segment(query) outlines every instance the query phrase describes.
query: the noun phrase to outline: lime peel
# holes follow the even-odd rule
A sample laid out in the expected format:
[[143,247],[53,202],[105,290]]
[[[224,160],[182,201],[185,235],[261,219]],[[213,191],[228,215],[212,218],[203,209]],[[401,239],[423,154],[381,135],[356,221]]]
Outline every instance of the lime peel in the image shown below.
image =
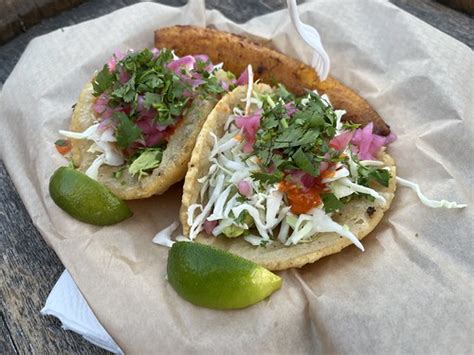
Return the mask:
[[179,295],[188,301],[198,306],[216,309],[236,309],[248,307],[266,298],[281,287],[283,279],[264,268],[248,260],[222,250],[198,243],[182,242],[175,242],[169,252],[167,270],[167,278],[169,282]]
[[103,185],[84,174],[70,167],[61,167],[55,171],[50,180],[49,185],[49,190],[51,197],[56,204],[67,213],[76,219],[83,222],[95,225],[103,226],[115,224],[124,220],[132,216],[132,212],[127,205]]

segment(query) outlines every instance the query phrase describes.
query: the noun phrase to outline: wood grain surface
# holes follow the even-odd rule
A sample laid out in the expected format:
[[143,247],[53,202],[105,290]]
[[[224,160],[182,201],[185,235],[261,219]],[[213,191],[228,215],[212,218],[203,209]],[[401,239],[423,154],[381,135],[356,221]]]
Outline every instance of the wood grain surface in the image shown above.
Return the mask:
[[34,25],[40,22],[42,19],[56,15],[67,9],[73,8],[73,7],[87,0],[2,0],[0,3],[0,44],[4,43],[18,34],[26,31]]
[[[101,354],[106,352],[92,345],[76,334],[62,329],[59,321],[52,317],[44,317],[39,314],[49,292],[63,270],[63,266],[52,250],[47,246],[34,226],[6,171],[4,164],[0,160],[0,248],[2,254],[0,288],[0,309],[1,315],[0,354],[60,354]],[[135,0],[90,0],[55,17],[46,19],[0,47],[0,85],[4,82],[20,57],[27,44],[32,38],[56,29],[103,15],[117,9],[138,2]],[[472,48],[474,43],[473,19],[467,15],[430,0],[391,0],[398,6],[463,42]],[[284,4],[283,0],[207,0],[207,7],[217,9],[233,20],[242,22],[259,15],[282,8]],[[175,6],[183,5],[187,0],[163,0],[159,2]]]

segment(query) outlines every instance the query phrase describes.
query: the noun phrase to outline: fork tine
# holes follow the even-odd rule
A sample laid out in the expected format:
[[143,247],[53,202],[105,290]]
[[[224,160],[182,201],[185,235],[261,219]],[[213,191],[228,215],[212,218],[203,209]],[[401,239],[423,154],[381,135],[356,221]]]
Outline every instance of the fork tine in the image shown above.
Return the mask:
[[314,68],[317,68],[319,64],[319,57],[316,52],[314,55],[313,53],[313,63],[312,63]]
[[321,67],[321,57],[318,53],[317,55],[317,58],[315,64],[316,71],[319,72]]
[[323,64],[321,68],[320,76],[320,80],[324,80],[326,75],[326,65],[323,60]]
[[321,81],[327,78],[330,68],[330,60],[322,44],[322,41],[319,32],[314,27],[303,22],[299,18],[296,0],[286,0],[291,20],[292,23],[302,39],[312,48],[314,52],[311,65],[316,71]]
[[318,61],[317,70],[318,76],[322,77],[322,73],[324,68],[324,62],[322,60],[321,56],[319,56]]

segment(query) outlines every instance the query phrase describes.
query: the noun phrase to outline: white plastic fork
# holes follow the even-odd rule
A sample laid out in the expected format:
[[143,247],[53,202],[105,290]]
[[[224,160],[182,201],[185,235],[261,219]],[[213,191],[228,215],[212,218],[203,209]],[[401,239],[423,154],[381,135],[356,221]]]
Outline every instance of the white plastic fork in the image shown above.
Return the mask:
[[330,60],[326,51],[324,50],[319,33],[315,28],[302,22],[299,17],[296,0],[287,0],[287,3],[292,23],[301,37],[314,51],[311,65],[317,72],[321,81],[325,80],[329,74],[330,66]]

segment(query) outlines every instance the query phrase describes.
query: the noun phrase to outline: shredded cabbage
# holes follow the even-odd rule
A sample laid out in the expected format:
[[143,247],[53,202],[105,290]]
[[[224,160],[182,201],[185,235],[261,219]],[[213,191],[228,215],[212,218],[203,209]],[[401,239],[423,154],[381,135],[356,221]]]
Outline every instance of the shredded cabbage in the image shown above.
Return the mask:
[[266,244],[264,245],[271,243],[271,240],[267,240],[257,236],[253,235],[247,235],[249,236],[245,236],[244,239],[245,240],[251,244],[255,246],[262,246],[262,244]]
[[89,127],[84,132],[76,132],[64,130],[59,130],[59,133],[65,137],[79,140],[82,139],[92,140],[94,143],[89,150],[92,152],[97,152],[102,153],[97,156],[91,165],[86,171],[86,175],[96,180],[98,177],[98,172],[101,165],[106,164],[112,166],[119,166],[124,164],[124,158],[122,152],[114,145],[115,139],[113,135],[113,129],[100,129],[100,122]]
[[221,193],[223,188],[224,180],[224,174],[219,174],[216,180],[216,184],[208,202],[204,207],[201,213],[195,218],[193,218],[190,224],[191,226],[190,230],[189,239],[194,240],[197,236],[203,229],[203,224],[208,215],[211,210],[213,205]]
[[423,204],[429,207],[434,208],[445,208],[450,209],[454,208],[458,209],[467,207],[467,204],[459,204],[456,202],[451,202],[443,199],[439,201],[437,200],[432,200],[423,195],[420,188],[418,184],[399,177],[396,177],[397,182],[402,186],[407,187],[415,191],[418,197]]
[[211,221],[218,220],[223,218],[224,206],[224,205],[231,190],[232,186],[230,184],[218,198],[216,202],[214,207],[213,214],[208,217],[207,220]]
[[331,217],[327,214],[320,208],[315,208],[312,213],[313,221],[313,228],[312,232],[314,233],[331,232],[335,232],[353,242],[360,250],[364,251],[364,247],[353,233],[348,230],[331,219]]
[[[244,150],[245,142],[240,138],[243,133],[236,121],[251,117],[261,106],[262,100],[272,99],[267,95],[258,95],[251,90],[253,81],[251,68],[248,68],[248,90],[245,100],[245,111],[235,108],[225,123],[225,133],[219,138],[211,132],[213,146],[209,157],[210,165],[208,176],[199,178],[201,203],[191,205],[188,210],[189,239],[194,240],[199,233],[204,230],[204,223],[218,222],[212,230],[213,236],[241,237],[249,243],[256,246],[267,245],[274,238],[288,246],[310,241],[317,233],[334,232],[350,240],[360,249],[365,250],[356,236],[345,227],[333,221],[330,214],[326,214],[322,208],[314,208],[306,213],[297,215],[292,213],[285,194],[280,191],[277,184],[261,184],[259,180],[252,180],[252,172],[259,171],[260,166],[256,156],[246,154]],[[373,189],[356,184],[358,167],[357,163],[351,159],[351,153],[348,147],[344,152],[349,158],[348,169],[341,162],[330,168],[335,174],[323,180],[338,199],[356,193],[363,193],[372,196],[381,204],[385,204],[385,199]],[[341,118],[345,111],[336,110],[337,129],[342,130]],[[323,95],[322,99],[325,105],[330,105],[329,99]],[[374,161],[366,161],[366,165],[380,165]],[[258,236],[253,234],[256,229]]]
[[152,241],[153,241],[153,243],[168,247],[171,247],[174,243],[174,242],[171,238],[171,237],[173,233],[178,227],[178,222],[173,222],[173,223],[156,234]]
[[385,206],[386,202],[385,198],[376,191],[372,189],[365,186],[359,185],[353,182],[352,182],[349,178],[345,177],[344,178],[337,180],[343,185],[355,192],[364,193],[362,194],[367,194],[375,198],[375,199],[380,205]]

